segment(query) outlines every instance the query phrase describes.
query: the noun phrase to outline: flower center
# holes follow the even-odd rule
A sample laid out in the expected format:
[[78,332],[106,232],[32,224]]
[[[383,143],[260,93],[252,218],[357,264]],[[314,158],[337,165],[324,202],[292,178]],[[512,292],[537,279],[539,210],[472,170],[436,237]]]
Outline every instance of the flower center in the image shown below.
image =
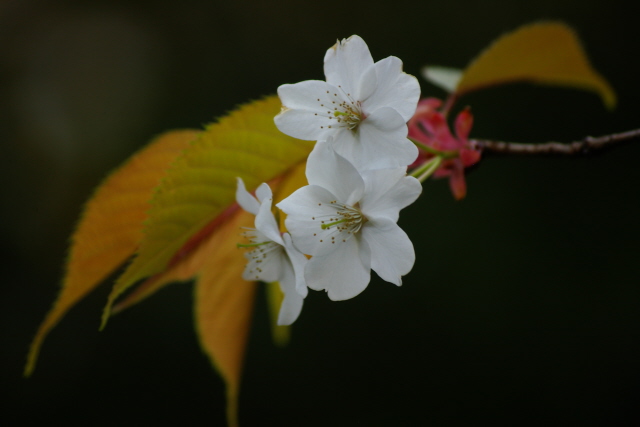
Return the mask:
[[367,218],[362,213],[359,209],[358,204],[351,206],[335,201],[330,201],[329,206],[335,209],[334,213],[327,215],[320,216],[311,218],[315,221],[319,221],[321,231],[318,236],[315,232],[313,235],[320,239],[320,243],[329,242],[333,244],[337,242],[345,242],[351,237],[360,231],[361,227],[367,222]]
[[331,206],[336,208],[336,214],[334,218],[329,218],[329,222],[323,220],[320,227],[324,230],[331,229],[331,227],[335,227],[338,232],[357,233],[366,219],[362,214],[359,209],[335,201],[331,201]]
[[333,114],[336,119],[338,123],[352,131],[355,131],[360,123],[364,119],[363,115],[360,101],[344,101],[338,105],[341,110],[334,110]]
[[[326,115],[315,113],[318,115],[326,117],[332,122],[337,123],[337,127],[343,127],[355,132],[362,121],[366,119],[366,115],[363,111],[361,102],[354,99],[351,94],[344,91],[339,85],[339,93],[333,93],[326,90],[326,98],[322,102],[319,97],[316,101],[321,102],[320,107],[329,108],[334,111],[327,110]],[[331,128],[336,125],[328,125],[327,128]],[[321,126],[323,129],[325,126]]]
[[241,234],[251,242],[248,244],[237,244],[237,248],[252,248],[248,251],[244,255],[248,262],[246,269],[250,276],[256,280],[262,280],[265,267],[273,257],[268,255],[273,255],[274,250],[277,253],[282,250],[282,246],[275,242],[270,240],[259,231],[255,229],[249,229]]

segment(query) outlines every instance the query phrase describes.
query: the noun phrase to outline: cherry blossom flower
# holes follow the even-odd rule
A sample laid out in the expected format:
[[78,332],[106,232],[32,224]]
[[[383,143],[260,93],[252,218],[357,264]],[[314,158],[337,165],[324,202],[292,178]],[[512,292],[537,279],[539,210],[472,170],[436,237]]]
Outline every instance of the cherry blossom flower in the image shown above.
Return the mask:
[[251,248],[245,253],[248,263],[243,273],[243,279],[251,281],[258,280],[266,282],[279,282],[284,298],[280,310],[278,320],[278,325],[290,325],[297,319],[308,291],[304,279],[304,267],[308,259],[294,248],[289,233],[281,234],[271,209],[273,196],[270,187],[265,183],[261,184],[256,191],[257,199],[247,191],[241,178],[237,178],[236,201],[246,211],[255,215],[255,228],[246,229],[243,234],[251,243],[237,246]]
[[[409,137],[432,149],[443,152],[452,152],[457,154],[454,158],[444,159],[434,173],[433,177],[449,177],[450,189],[457,200],[463,199],[466,194],[466,185],[464,173],[464,169],[475,164],[480,160],[481,152],[471,144],[468,138],[473,122],[473,117],[468,109],[461,111],[455,121],[455,137],[451,132],[445,116],[438,110],[442,104],[441,100],[434,98],[429,98],[421,100],[414,116],[409,122]],[[421,149],[418,159],[414,165],[427,161],[435,155]]]
[[415,178],[406,176],[406,167],[359,172],[351,163],[333,150],[331,141],[319,141],[309,156],[306,172],[309,185],[301,188],[277,205],[287,216],[285,224],[292,236],[295,245],[302,252],[312,256],[305,268],[305,279],[308,287],[315,290],[326,290],[331,300],[344,300],[356,296],[368,286],[371,268],[383,279],[401,286],[401,277],[410,271],[415,261],[414,247],[406,234],[397,224],[400,210],[415,201],[421,192],[421,185]]
[[374,63],[366,43],[355,35],[336,44],[326,52],[324,63],[326,81],[312,80],[283,85],[278,88],[278,94],[283,105],[281,113],[275,117],[275,124],[283,133],[302,140],[327,140],[332,137],[334,150],[361,170],[406,166],[412,163],[418,155],[417,148],[407,138],[407,121],[413,116],[420,94],[420,87],[416,78],[402,71],[402,61],[396,57],[389,57]]

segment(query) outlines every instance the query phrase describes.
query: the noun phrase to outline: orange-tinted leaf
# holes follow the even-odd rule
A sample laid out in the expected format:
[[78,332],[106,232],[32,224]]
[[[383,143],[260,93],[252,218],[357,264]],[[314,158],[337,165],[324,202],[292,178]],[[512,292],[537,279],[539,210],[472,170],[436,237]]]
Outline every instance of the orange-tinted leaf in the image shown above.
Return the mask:
[[245,105],[206,129],[174,163],[161,183],[152,202],[148,220],[145,224],[144,235],[137,256],[114,286],[103,315],[103,327],[109,317],[111,305],[119,295],[139,280],[152,276],[164,270],[180,248],[193,236],[235,200],[236,177],[242,177],[249,189],[278,176],[305,158],[311,150],[313,143],[297,140],[287,136],[278,131],[273,121],[281,106],[279,99],[274,96]]
[[201,345],[225,381],[227,388],[227,417],[229,426],[237,426],[237,417],[240,380],[250,323],[256,286],[255,282],[246,282],[241,277],[246,261],[242,253],[236,246],[239,236],[239,227],[244,226],[252,226],[254,217],[240,210],[225,226],[215,233],[198,254],[202,259],[202,268],[199,272],[195,288],[195,323]]
[[[146,280],[114,307],[114,312],[124,309],[140,301],[167,284],[196,278],[195,311],[196,326],[201,345],[224,380],[227,388],[228,415],[229,425],[237,425],[237,408],[240,379],[255,291],[255,283],[246,282],[240,277],[247,261],[236,245],[240,238],[241,227],[253,227],[254,216],[241,210],[234,203],[184,244],[184,253],[171,261],[168,269]],[[304,173],[305,163],[301,162],[272,184],[275,188],[276,202],[307,183]],[[273,332],[286,342],[290,328],[281,326]],[[277,316],[281,301],[271,302]],[[267,285],[276,287],[277,292],[281,292],[277,283]]]
[[142,224],[145,219],[153,189],[157,186],[162,176],[169,165],[199,132],[190,130],[167,132],[154,140],[147,146],[128,160],[124,165],[110,175],[97,190],[86,206],[73,237],[63,285],[54,305],[41,325],[31,345],[25,370],[25,375],[30,375],[34,368],[42,342],[48,333],[72,306],[98,285],[108,275],[123,263],[134,253],[142,238]]
[[602,76],[592,68],[575,32],[563,23],[553,22],[543,22],[525,26],[503,36],[496,41],[468,66],[458,84],[455,92],[462,94],[489,86],[521,81],[543,84],[573,87],[598,93],[608,108],[613,108],[616,103],[616,96],[612,88]]
[[246,263],[246,259],[236,245],[240,237],[241,227],[253,227],[254,216],[239,209],[234,209],[221,225],[217,227],[195,248],[165,271],[148,279],[130,295],[125,298],[118,307],[123,309],[136,303],[167,284],[196,279],[194,302],[195,322],[201,346],[223,378],[227,388],[227,417],[230,426],[237,426],[237,410],[240,379],[257,283],[244,281],[241,276]]

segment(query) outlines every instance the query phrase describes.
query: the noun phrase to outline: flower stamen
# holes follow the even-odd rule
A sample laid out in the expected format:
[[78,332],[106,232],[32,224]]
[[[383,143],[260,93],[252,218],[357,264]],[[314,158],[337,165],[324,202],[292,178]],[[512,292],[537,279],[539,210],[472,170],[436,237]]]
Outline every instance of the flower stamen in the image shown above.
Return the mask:
[[[345,127],[350,130],[355,132],[360,124],[366,117],[362,109],[362,102],[354,99],[351,94],[344,91],[340,85],[338,87],[341,93],[332,93],[326,91],[327,96],[333,95],[335,100],[324,100],[316,98],[322,108],[333,107],[333,112],[329,109],[326,111],[326,115],[321,113],[313,113],[317,116],[319,115],[338,123],[339,127]],[[332,128],[332,125],[322,125],[320,129],[328,128]]]
[[[314,217],[313,220],[320,219],[320,227],[324,232],[319,237],[327,238],[331,237],[331,242],[340,241],[344,242],[353,235],[359,232],[363,224],[367,222],[367,218],[362,214],[357,205],[351,206],[334,201],[329,202],[329,205],[335,209],[334,213],[320,217]],[[332,234],[336,234],[341,233],[346,234],[345,238],[336,239]],[[324,240],[320,240],[322,243]]]

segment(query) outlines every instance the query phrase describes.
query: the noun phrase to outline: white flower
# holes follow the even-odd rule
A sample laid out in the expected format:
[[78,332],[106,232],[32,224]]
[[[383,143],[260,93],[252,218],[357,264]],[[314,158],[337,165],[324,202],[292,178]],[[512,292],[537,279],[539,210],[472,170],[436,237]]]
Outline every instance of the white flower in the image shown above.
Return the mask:
[[302,140],[327,140],[332,136],[334,150],[355,165],[358,170],[363,170],[409,166],[416,158],[419,152],[412,142],[407,139],[407,122],[415,112],[421,89],[416,78],[403,72],[401,59],[390,57],[374,63],[368,48],[361,38],[355,35],[331,47],[325,55],[324,66],[326,81],[311,80],[293,84],[284,84],[277,89],[283,106],[281,113],[275,117],[275,124],[283,133]]
[[352,298],[364,290],[370,281],[370,269],[374,270],[382,279],[401,286],[401,276],[410,272],[415,260],[413,245],[404,231],[396,224],[400,210],[415,201],[421,192],[421,185],[415,178],[406,176],[406,168],[400,168],[366,171],[360,174],[355,167],[331,148],[331,142],[319,141],[309,157],[306,172],[309,185],[301,188],[277,205],[288,215],[285,224],[292,236],[294,244],[302,252],[312,256],[305,268],[305,279],[308,287],[317,290],[327,290],[330,300],[342,300]]
[[308,291],[304,279],[304,267],[308,259],[294,248],[289,233],[280,234],[278,226],[271,210],[272,200],[272,193],[270,187],[265,183],[261,184],[256,191],[257,199],[248,192],[241,178],[237,178],[236,200],[244,210],[255,215],[255,229],[248,229],[242,234],[250,240],[250,244],[240,246],[253,248],[245,253],[248,263],[243,273],[243,279],[252,281],[259,280],[266,282],[279,282],[284,298],[280,310],[278,320],[278,325],[290,325],[297,319]]

